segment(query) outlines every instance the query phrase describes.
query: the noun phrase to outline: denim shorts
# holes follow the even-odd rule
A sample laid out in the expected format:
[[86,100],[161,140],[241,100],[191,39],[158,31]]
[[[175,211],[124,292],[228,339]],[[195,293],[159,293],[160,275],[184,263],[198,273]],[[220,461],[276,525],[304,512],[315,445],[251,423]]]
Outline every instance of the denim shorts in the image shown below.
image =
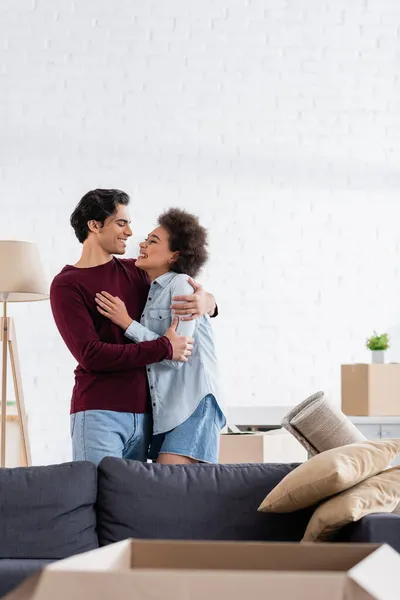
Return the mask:
[[201,462],[212,463],[218,463],[220,433],[221,429],[226,423],[226,419],[217,402],[214,396],[210,394],[201,400],[194,412],[186,420],[171,431],[153,436],[149,457],[153,460],[156,460],[159,453],[169,453],[183,456],[191,458]]

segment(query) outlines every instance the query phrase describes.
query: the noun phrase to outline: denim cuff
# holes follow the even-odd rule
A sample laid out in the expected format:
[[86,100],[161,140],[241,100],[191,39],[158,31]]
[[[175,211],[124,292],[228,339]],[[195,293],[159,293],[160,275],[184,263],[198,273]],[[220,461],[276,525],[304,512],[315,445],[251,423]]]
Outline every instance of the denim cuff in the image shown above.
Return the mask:
[[140,342],[141,340],[141,335],[139,334],[143,333],[143,329],[144,329],[142,325],[136,321],[132,321],[130,325],[126,330],[124,335],[129,338],[134,340],[135,341]]

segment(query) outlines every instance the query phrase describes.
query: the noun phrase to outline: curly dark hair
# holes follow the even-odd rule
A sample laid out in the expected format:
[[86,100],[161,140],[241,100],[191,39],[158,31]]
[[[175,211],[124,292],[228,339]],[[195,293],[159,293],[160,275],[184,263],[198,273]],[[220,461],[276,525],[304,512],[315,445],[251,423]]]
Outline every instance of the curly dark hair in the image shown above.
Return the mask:
[[89,235],[88,221],[94,220],[100,222],[103,227],[104,221],[115,212],[119,204],[128,205],[130,200],[129,195],[119,189],[96,189],[86,193],[82,198],[74,210],[70,218],[70,222],[80,243],[84,242]]
[[172,252],[179,252],[178,258],[171,266],[170,270],[174,272],[187,274],[192,277],[196,276],[201,268],[207,261],[208,257],[207,244],[207,231],[204,227],[200,225],[198,217],[178,208],[171,208],[162,214],[158,219],[158,224],[167,230],[169,237],[169,247]]

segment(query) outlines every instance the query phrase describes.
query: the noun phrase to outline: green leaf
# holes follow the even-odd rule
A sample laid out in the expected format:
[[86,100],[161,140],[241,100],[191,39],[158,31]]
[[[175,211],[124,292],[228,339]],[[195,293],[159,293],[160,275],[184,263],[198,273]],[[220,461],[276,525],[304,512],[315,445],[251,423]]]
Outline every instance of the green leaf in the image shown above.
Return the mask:
[[385,333],[378,335],[375,330],[373,336],[372,336],[366,340],[366,347],[372,351],[378,350],[387,350],[389,347],[389,337],[387,333]]

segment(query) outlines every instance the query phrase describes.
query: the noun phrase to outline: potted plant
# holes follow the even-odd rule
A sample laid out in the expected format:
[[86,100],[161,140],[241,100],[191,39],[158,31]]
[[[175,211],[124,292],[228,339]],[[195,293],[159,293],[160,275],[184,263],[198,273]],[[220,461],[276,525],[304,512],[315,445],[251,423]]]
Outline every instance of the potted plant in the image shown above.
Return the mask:
[[374,335],[367,339],[366,343],[366,347],[371,350],[372,356],[372,364],[383,364],[385,361],[385,352],[389,347],[389,338],[387,333],[379,335],[374,330]]

